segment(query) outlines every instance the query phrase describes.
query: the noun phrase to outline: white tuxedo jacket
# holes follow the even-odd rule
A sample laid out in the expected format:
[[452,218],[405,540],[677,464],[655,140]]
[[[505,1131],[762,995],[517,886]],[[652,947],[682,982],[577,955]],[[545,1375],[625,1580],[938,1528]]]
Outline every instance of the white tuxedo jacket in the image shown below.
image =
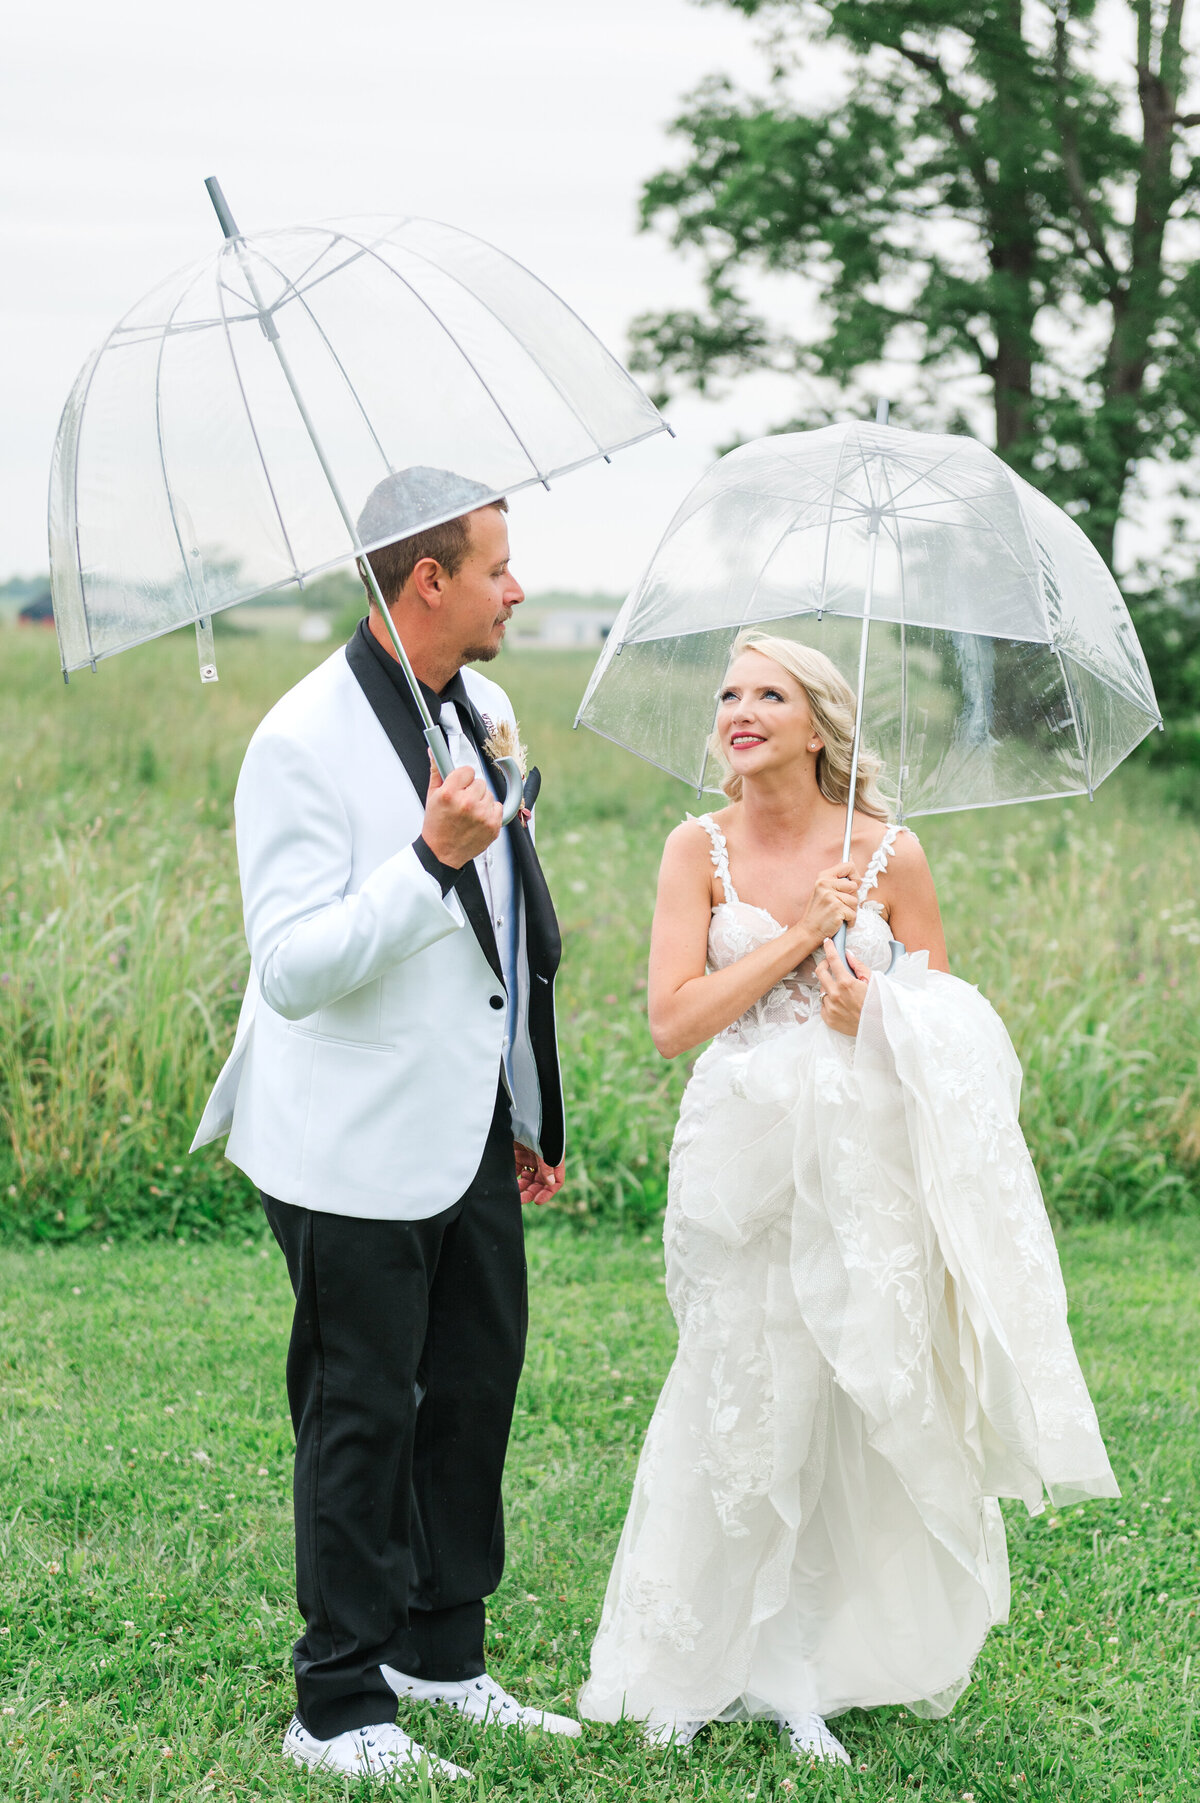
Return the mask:
[[[235,797],[236,835],[251,972],[233,1047],[200,1121],[192,1149],[228,1132],[227,1156],[265,1193],[299,1207],[366,1218],[419,1219],[438,1213],[461,1197],[477,1170],[493,1115],[508,1010],[504,986],[454,888],[445,895],[411,848],[423,824],[424,798],[412,780],[428,762],[414,707],[409,721],[387,673],[372,666],[370,650],[352,640],[285,695],[260,724],[247,750]],[[521,893],[518,1030],[513,1059],[513,1134],[540,1151],[548,1113],[547,1158],[561,1158],[561,1092],[556,1059],[531,1041],[529,986],[535,983],[534,1020],[553,1037],[553,972],[559,953],[555,926],[552,956],[529,961],[528,900],[550,907],[527,828],[514,822],[514,861]],[[514,717],[504,690],[471,669],[462,672],[469,701],[496,722]]]

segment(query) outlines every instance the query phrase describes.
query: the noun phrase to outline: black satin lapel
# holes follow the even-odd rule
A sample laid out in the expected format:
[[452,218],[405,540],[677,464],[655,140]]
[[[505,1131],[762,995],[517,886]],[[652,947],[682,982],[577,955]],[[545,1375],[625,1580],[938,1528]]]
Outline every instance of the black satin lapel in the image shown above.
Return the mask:
[[404,707],[387,675],[369,649],[356,634],[346,646],[346,658],[358,683],[414,786],[418,796],[424,801],[429,785],[429,752],[417,712]]
[[[425,799],[429,784],[429,751],[415,706],[406,706],[389,677],[368,646],[364,645],[356,632],[345,648],[348,664],[420,798]],[[473,863],[466,864],[460,871],[453,887],[491,968],[502,984],[503,974],[495,937],[479,878]]]

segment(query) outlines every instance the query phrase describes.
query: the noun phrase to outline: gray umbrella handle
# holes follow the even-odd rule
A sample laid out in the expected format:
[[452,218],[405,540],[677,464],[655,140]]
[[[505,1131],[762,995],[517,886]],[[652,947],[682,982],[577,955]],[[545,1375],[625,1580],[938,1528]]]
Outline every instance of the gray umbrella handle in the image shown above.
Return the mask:
[[514,819],[522,807],[524,782],[519,763],[513,757],[503,757],[494,760],[496,769],[504,773],[506,785],[506,791],[503,803],[502,822],[506,827]]
[[[886,974],[890,974],[896,967],[901,957],[906,956],[906,947],[900,942],[892,938],[890,942],[890,960]],[[834,946],[841,958],[846,962],[846,941],[847,929],[844,921],[834,936]]]
[[[504,757],[493,760],[496,769],[504,775],[505,791],[502,808],[502,824],[506,826],[515,818],[521,807],[523,798],[523,777],[516,758]],[[454,767],[441,727],[435,724],[426,729],[424,735],[437,768],[444,781]]]

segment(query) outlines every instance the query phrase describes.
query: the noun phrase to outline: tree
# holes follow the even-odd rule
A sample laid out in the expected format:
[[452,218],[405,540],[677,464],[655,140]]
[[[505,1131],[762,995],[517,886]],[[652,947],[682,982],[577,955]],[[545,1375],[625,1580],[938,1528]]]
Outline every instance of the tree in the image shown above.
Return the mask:
[[[1115,529],[1139,461],[1154,456],[1189,459],[1200,431],[1200,267],[1193,261],[1200,166],[1191,149],[1200,114],[1181,111],[1187,73],[1183,0],[1117,0],[1136,39],[1135,79],[1122,88],[1103,78],[1091,0],[720,0],[771,25],[774,65],[765,99],[739,94],[725,78],[710,78],[688,101],[672,129],[689,145],[684,166],[655,175],[642,192],[642,220],[702,254],[707,306],[634,321],[635,367],[704,391],[724,378],[766,367],[829,378],[843,402],[853,395],[859,372],[889,356],[909,357],[922,370],[931,421],[962,430],[963,379],[991,405],[997,451],[1075,515],[1111,564]],[[805,277],[818,293],[823,329],[804,338],[776,331],[750,307],[738,283],[748,268]],[[808,43],[824,41],[848,72],[827,108],[805,108],[790,99],[790,78]]]

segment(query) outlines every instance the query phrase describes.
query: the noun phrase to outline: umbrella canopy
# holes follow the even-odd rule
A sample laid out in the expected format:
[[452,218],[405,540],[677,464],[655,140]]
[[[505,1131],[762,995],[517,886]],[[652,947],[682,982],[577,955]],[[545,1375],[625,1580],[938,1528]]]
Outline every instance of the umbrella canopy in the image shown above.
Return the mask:
[[529,485],[549,480],[668,428],[650,401],[571,309],[526,269],[485,242],[449,226],[416,218],[365,218],[240,236],[225,211],[227,240],[215,254],[165,281],[124,316],[83,368],[62,415],[52,467],[49,525],[55,615],[65,672],[336,565],[360,548],[348,527],[385,479],[389,505],[374,503],[360,547],[369,550]]
[[[862,739],[886,760],[883,784],[899,817],[1090,791],[1161,721],[1147,667],[1116,581],[1080,528],[983,445],[968,437],[918,433],[881,424],[853,423],[752,441],[722,458],[690,492],[613,626],[576,720],[703,790],[719,791],[726,772],[710,745],[718,687],[738,633],[753,627],[824,650],[860,694]],[[866,614],[870,621],[862,686],[857,683]]]

